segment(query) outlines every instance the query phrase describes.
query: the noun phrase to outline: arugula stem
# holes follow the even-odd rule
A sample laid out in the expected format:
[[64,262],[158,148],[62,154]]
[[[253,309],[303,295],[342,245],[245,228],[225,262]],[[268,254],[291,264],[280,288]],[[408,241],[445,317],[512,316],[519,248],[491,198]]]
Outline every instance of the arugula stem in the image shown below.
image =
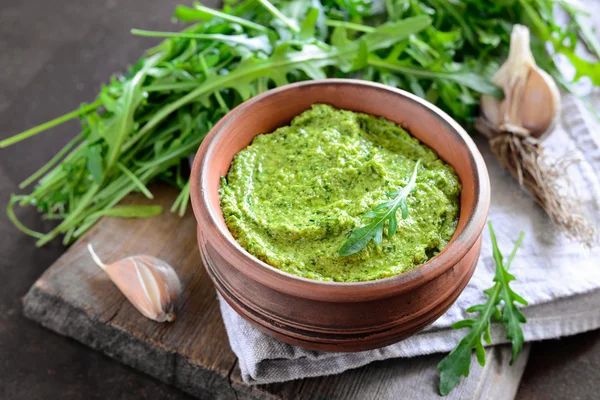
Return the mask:
[[34,231],[24,226],[18,219],[14,213],[14,204],[21,200],[23,196],[12,195],[10,200],[7,205],[6,211],[8,217],[11,221],[19,230],[28,235],[39,239],[45,235],[39,232]]
[[593,53],[596,57],[600,59],[600,42],[597,37],[595,33],[591,30],[591,24],[584,22],[581,18],[581,16],[574,12],[570,12],[574,20],[575,20],[580,31],[580,35],[585,43],[589,51]]
[[234,58],[232,55],[224,60],[219,64],[213,67],[214,70],[218,71],[227,66]]
[[184,216],[189,201],[190,191],[190,181],[189,179],[178,195],[171,208],[170,211],[174,213],[178,210],[178,215],[182,217]]
[[123,172],[147,198],[152,199],[155,197],[152,194],[140,179],[122,164],[121,163],[117,163],[117,168]]
[[197,33],[175,32],[153,31],[144,30],[136,29],[131,29],[131,34],[139,36],[150,37],[179,38],[216,41],[227,42],[236,44],[240,45],[244,45],[244,41],[240,40],[239,37],[219,34],[205,34]]
[[51,220],[64,219],[66,216],[66,214],[62,213],[58,213],[56,214],[44,214],[42,217],[43,220]]
[[132,184],[135,185],[127,176],[121,176],[110,183],[103,189],[99,192],[97,194],[95,198],[96,203],[98,204],[107,199],[111,197],[116,193],[120,191],[122,188]]
[[239,17],[206,7],[197,3],[194,6],[195,10],[179,5],[176,9],[174,16],[186,22],[193,20],[208,20],[208,17],[216,17],[248,28],[257,30],[264,33],[268,32],[268,28],[264,26],[248,20]]
[[280,20],[292,30],[293,32],[298,33],[300,32],[300,29],[296,22],[288,18],[284,15],[272,4],[267,0],[258,0],[260,4],[264,7],[274,16]]
[[259,94],[265,92],[268,88],[268,83],[267,78],[263,77],[261,78],[259,78],[257,82],[257,94]]
[[75,227],[72,228],[68,230],[63,238],[62,244],[66,246],[67,245],[71,242],[71,239],[75,230]]
[[94,183],[82,198],[76,208],[70,212],[69,216],[62,221],[59,225],[49,232],[41,237],[36,243],[36,246],[40,247],[52,240],[60,233],[69,229],[79,221],[80,221],[81,215],[85,210],[101,186],[100,184]]
[[174,90],[189,90],[197,88],[202,82],[177,82],[173,83],[154,84],[147,86],[143,88],[146,92],[162,92]]
[[326,26],[333,27],[339,27],[366,33],[370,33],[375,31],[377,29],[370,26],[355,23],[344,21],[335,20],[327,19],[325,22]]
[[33,192],[26,196],[22,196],[22,198],[19,204],[22,206],[32,204],[32,201],[35,199],[41,198],[52,193],[54,191],[58,190],[62,186],[62,182],[59,179],[65,176],[63,172],[63,176],[59,177],[60,178],[45,184],[37,186]]
[[58,163],[65,155],[71,151],[76,144],[83,140],[83,136],[84,135],[80,134],[74,138],[49,161],[29,177],[19,184],[19,188],[23,189],[35,181],[41,176]]
[[0,148],[4,148],[19,142],[25,139],[56,126],[78,117],[96,109],[103,104],[100,100],[96,100],[94,103],[87,105],[42,124],[1,141],[0,142]]
[[143,164],[140,170],[146,170],[169,161],[178,160],[180,157],[188,155],[196,149],[206,134],[206,133],[198,136],[194,141],[189,143],[174,150],[172,150],[164,154],[160,157]]
[[[109,201],[105,204],[99,204],[87,210],[87,214],[81,217],[82,223],[74,233],[74,238],[77,238],[85,232],[100,219],[103,214],[91,215],[100,210],[106,210],[112,208],[118,203],[135,188],[135,184],[129,184],[121,188],[119,188],[109,196],[104,196],[105,200]],[[145,173],[141,174],[139,179],[142,181],[147,181],[153,178],[160,171],[154,168],[147,171]]]

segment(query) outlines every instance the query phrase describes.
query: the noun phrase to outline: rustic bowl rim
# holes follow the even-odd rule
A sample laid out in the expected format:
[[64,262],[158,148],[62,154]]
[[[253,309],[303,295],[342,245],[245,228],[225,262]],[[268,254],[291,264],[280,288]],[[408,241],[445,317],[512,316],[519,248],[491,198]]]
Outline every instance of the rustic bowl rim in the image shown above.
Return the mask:
[[[220,254],[227,258],[236,269],[272,289],[292,295],[320,300],[337,301],[359,301],[393,295],[410,290],[434,279],[450,269],[465,256],[480,236],[488,215],[490,200],[490,184],[485,163],[473,140],[461,126],[446,113],[431,103],[409,92],[382,84],[356,79],[341,79],[337,78],[297,82],[269,90],[242,103],[225,115],[210,131],[204,139],[195,157],[191,171],[191,197],[192,207],[198,222],[203,208],[207,212],[211,223],[216,229],[217,239],[224,244],[226,253]],[[474,206],[462,230],[455,232],[451,240],[443,251],[427,262],[409,271],[390,277],[374,280],[355,282],[343,282],[321,281],[302,277],[282,271],[258,259],[242,247],[233,237],[227,228],[223,228],[216,220],[222,217],[220,204],[215,207],[208,198],[205,186],[207,179],[203,179],[211,170],[210,166],[214,153],[213,148],[218,140],[229,132],[228,128],[236,116],[255,107],[268,98],[283,92],[307,86],[326,86],[328,85],[344,85],[359,86],[368,90],[391,92],[412,101],[425,108],[449,126],[467,148],[474,168],[473,172],[476,197]],[[254,271],[247,271],[243,266],[252,266]],[[247,263],[239,263],[234,260],[243,260]]]

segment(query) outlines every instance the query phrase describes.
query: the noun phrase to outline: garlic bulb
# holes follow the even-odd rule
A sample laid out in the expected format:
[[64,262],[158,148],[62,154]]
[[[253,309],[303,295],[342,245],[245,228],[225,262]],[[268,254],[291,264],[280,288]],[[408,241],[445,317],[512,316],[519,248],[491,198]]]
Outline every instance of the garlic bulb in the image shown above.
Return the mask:
[[175,321],[175,307],[181,291],[181,283],[175,271],[169,264],[155,257],[144,255],[131,256],[108,265],[104,264],[94,251],[90,242],[88,248],[94,262],[106,272],[110,278],[136,309],[146,317],[158,322]]
[[560,231],[564,232],[567,237],[577,240],[589,248],[598,244],[599,232],[585,213],[585,209],[579,198],[573,196],[566,168],[575,161],[569,154],[557,159],[548,156],[544,150],[542,139],[551,132],[559,114],[560,98],[558,87],[550,75],[537,67],[530,48],[529,30],[521,25],[514,25],[512,33],[508,59],[495,74],[492,81],[504,91],[504,99],[500,100],[488,95],[481,96],[481,115],[477,120],[475,126],[477,130],[488,136],[491,151],[502,165],[506,169],[546,212]]
[[544,71],[537,67],[530,48],[530,35],[527,27],[520,25],[514,25],[512,33],[508,59],[496,73],[492,79],[493,83],[503,89],[505,97],[501,100],[489,95],[483,95],[481,99],[482,118],[477,123],[477,129],[491,138],[501,132],[506,132],[539,138],[550,131],[557,119],[560,106],[560,95],[558,87],[552,77]]

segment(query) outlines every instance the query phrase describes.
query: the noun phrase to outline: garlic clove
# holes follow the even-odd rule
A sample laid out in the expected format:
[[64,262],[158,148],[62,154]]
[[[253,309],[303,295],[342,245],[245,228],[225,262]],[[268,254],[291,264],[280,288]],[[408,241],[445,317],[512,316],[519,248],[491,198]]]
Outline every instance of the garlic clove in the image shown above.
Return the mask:
[[522,111],[521,109],[522,126],[530,131],[532,136],[540,139],[545,133],[549,133],[556,122],[560,105],[560,92],[553,78],[546,72],[538,68],[534,68],[530,73],[521,103]]
[[481,97],[481,109],[485,117],[489,124],[495,127],[500,126],[504,120],[504,116],[505,112],[504,107],[505,103],[495,97],[485,95]]
[[557,119],[560,106],[560,95],[557,85],[549,74],[537,67],[536,63],[530,48],[530,37],[528,28],[521,25],[515,25],[511,34],[511,42],[508,58],[492,78],[493,83],[503,89],[505,96],[501,101],[489,95],[482,95],[481,100],[481,106],[482,120],[476,124],[477,129],[488,136],[492,136],[505,132],[510,132],[540,138],[545,134],[549,133]]
[[175,271],[169,264],[155,257],[144,255],[132,256],[107,265],[103,263],[94,251],[90,242],[88,249],[95,263],[104,270],[113,282],[138,311],[148,318],[159,322],[174,321],[176,304],[181,292],[181,283]]

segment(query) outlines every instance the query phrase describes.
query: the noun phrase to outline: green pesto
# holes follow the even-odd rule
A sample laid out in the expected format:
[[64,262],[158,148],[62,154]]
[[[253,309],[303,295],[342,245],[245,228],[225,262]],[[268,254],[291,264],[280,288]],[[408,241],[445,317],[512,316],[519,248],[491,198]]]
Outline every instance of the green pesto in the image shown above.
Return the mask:
[[[290,125],[256,137],[251,144],[236,155],[220,189],[222,212],[230,231],[241,246],[261,260],[285,272],[312,279],[345,282],[373,280],[393,276],[415,268],[438,254],[448,242],[456,229],[459,212],[460,183],[452,167],[440,160],[434,151],[421,143],[397,125],[385,119],[317,104],[294,119]],[[361,215],[387,200],[386,194],[407,184],[417,161],[421,159],[415,190],[408,197],[408,217],[403,221],[398,213],[399,226],[395,236],[385,237],[379,246],[371,242],[362,250],[352,256],[339,256],[338,251],[353,228],[361,226]]]

